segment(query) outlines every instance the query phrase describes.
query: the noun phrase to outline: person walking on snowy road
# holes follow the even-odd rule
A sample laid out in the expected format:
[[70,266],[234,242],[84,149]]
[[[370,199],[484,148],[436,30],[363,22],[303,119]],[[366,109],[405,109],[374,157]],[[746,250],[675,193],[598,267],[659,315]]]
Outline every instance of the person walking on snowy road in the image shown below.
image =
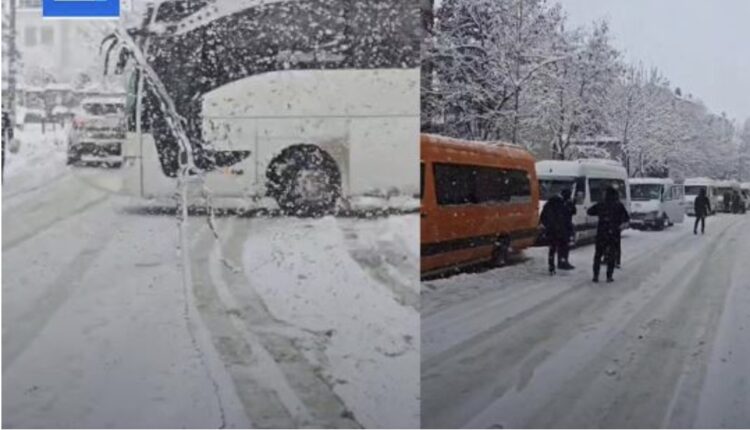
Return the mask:
[[567,244],[568,238],[568,210],[565,205],[563,198],[559,195],[555,195],[548,200],[544,207],[540,216],[540,223],[544,228],[544,233],[549,245],[548,263],[549,267],[549,271],[551,275],[556,274],[555,263],[555,257],[557,254],[558,266],[560,269],[567,270],[567,266],[563,260],[562,253]]
[[706,217],[711,211],[710,201],[707,196],[705,188],[700,188],[699,194],[696,198],[694,202],[695,221],[694,228],[694,234],[697,235],[697,230],[700,221],[701,227],[701,234],[705,234],[705,221]]
[[568,270],[574,269],[575,267],[571,265],[569,261],[570,243],[575,233],[573,221],[573,217],[577,212],[575,204],[571,199],[571,190],[566,188],[562,190],[561,195],[566,211],[566,229],[565,240],[560,243],[561,247],[559,251],[559,258],[563,261],[559,265],[561,269]]
[[593,267],[593,282],[598,282],[602,257],[605,261],[607,266],[607,282],[612,282],[614,269],[618,251],[620,232],[621,225],[628,222],[630,218],[624,205],[620,202],[618,193],[616,189],[612,187],[608,187],[605,196],[605,200],[594,205],[587,210],[588,215],[598,217],[597,231]]

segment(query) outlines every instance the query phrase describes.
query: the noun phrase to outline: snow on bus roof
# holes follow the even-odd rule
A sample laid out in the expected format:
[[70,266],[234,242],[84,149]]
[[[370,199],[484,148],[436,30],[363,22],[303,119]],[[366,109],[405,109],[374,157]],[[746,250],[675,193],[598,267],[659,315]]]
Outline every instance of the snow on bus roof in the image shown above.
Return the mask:
[[684,184],[687,185],[714,185],[716,181],[710,178],[706,177],[697,177],[693,178],[686,178]]
[[736,180],[717,180],[715,181],[714,182],[714,186],[719,187],[739,187],[739,182]]
[[119,96],[94,96],[92,97],[86,97],[81,101],[81,105],[86,104],[92,103],[107,104],[125,104],[125,96],[117,97]]
[[509,155],[521,158],[527,158],[534,160],[533,155],[522,146],[506,142],[498,141],[474,141],[455,138],[434,134],[422,133],[422,137],[428,139],[432,144],[457,149],[480,151],[489,151],[503,149],[509,151]]
[[498,146],[504,146],[516,148],[521,149],[525,151],[525,148],[519,145],[508,142],[500,141],[481,141],[457,138],[435,134],[429,133],[421,133],[421,135],[428,138],[446,143],[453,143],[459,145],[477,145],[482,147],[486,147],[487,145]]
[[618,161],[607,159],[580,159],[576,160],[541,160],[536,163],[537,176],[575,177],[582,175],[585,171],[592,172],[613,174],[619,177],[626,177],[627,173],[624,167]]
[[629,181],[630,184],[666,184],[664,185],[674,184],[674,181],[670,178],[666,178],[644,177],[640,177],[638,178],[630,178]]

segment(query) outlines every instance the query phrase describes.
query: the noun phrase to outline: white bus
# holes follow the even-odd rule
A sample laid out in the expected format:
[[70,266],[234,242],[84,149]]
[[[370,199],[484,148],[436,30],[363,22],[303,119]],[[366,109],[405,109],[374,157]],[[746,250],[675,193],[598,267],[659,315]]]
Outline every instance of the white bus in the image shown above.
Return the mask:
[[675,184],[672,179],[666,178],[629,178],[631,204],[630,223],[631,227],[639,229],[652,228],[660,230],[675,223],[682,223],[685,216],[685,198],[683,185]]
[[745,182],[740,185],[742,195],[744,200],[745,206],[746,209],[750,209],[750,182]]
[[597,217],[588,216],[586,212],[593,204],[604,200],[605,191],[607,187],[612,186],[618,190],[621,200],[630,212],[630,193],[627,173],[624,167],[614,160],[590,159],[582,159],[573,161],[547,160],[536,162],[536,169],[540,187],[540,211],[551,196],[558,194],[564,189],[570,189],[575,201],[577,212],[573,220],[575,232],[574,242],[588,241],[596,237]]
[[719,211],[718,204],[717,194],[715,190],[715,183],[717,182],[710,178],[700,177],[696,178],[687,178],[684,183],[685,191],[685,199],[686,211],[689,216],[695,216],[694,205],[695,198],[699,195],[701,189],[704,189],[709,200],[711,208],[711,214],[715,214],[718,209]]
[[[717,211],[728,213],[732,212],[732,199],[735,193],[741,192],[740,183],[735,180],[722,180],[720,181],[716,181],[714,190],[716,195],[717,203]],[[727,194],[731,196],[730,200],[726,203],[724,198]]]
[[[169,0],[150,8],[136,41],[142,47],[150,65],[160,77],[182,118],[192,145],[193,163],[201,172],[198,180],[217,197],[273,197],[282,209],[290,213],[318,213],[331,211],[342,197],[364,195],[391,196],[396,194],[417,196],[419,189],[419,72],[420,58],[419,11],[416,3],[391,0],[356,2],[341,0],[260,1],[256,0],[179,1]],[[179,145],[151,85],[136,68],[130,78],[129,130],[125,153],[125,191],[148,198],[173,195],[179,168]]]

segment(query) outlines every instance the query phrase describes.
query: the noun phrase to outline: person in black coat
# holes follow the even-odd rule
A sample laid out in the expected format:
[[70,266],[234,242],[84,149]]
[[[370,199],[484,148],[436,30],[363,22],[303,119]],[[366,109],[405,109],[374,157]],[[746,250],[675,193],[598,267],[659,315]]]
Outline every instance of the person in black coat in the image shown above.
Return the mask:
[[735,190],[732,196],[732,212],[736,214],[742,213],[741,212],[741,200],[739,192]]
[[630,218],[625,207],[619,200],[619,195],[616,189],[612,187],[608,187],[605,196],[605,200],[594,205],[587,210],[588,215],[598,217],[597,231],[593,269],[594,276],[593,281],[598,283],[601,263],[603,257],[607,265],[607,282],[612,282],[614,269],[618,251],[620,232],[621,225],[628,222]]
[[4,179],[4,161],[5,155],[6,145],[9,145],[14,136],[13,133],[13,129],[9,113],[3,110],[2,115],[2,176]]
[[573,217],[577,212],[575,204],[571,199],[571,189],[563,189],[561,195],[566,211],[566,230],[565,241],[560,243],[561,247],[558,251],[559,255],[559,260],[563,261],[557,265],[562,269],[567,270],[573,270],[575,267],[571,265],[569,261],[570,241],[573,239],[575,232],[573,221]]
[[701,234],[705,234],[705,221],[706,217],[711,211],[710,201],[707,196],[705,188],[700,188],[699,194],[696,198],[694,202],[695,221],[694,228],[694,234],[698,235],[697,234],[697,229],[700,221],[701,225]]
[[723,205],[722,210],[726,213],[730,213],[731,211],[731,205],[732,197],[731,193],[727,192],[725,192],[723,196],[723,200],[722,205]]
[[540,216],[540,223],[544,229],[544,233],[549,245],[548,261],[550,275],[555,274],[555,256],[557,253],[558,263],[560,269],[566,270],[566,266],[562,259],[561,250],[566,247],[568,239],[568,210],[565,205],[563,198],[559,195],[555,195],[548,200],[544,207]]

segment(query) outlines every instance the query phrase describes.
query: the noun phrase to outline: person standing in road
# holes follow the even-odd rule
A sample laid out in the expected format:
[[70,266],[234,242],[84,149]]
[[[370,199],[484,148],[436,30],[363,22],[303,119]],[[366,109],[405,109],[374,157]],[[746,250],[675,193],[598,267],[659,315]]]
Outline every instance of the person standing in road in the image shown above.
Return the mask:
[[14,138],[10,115],[7,111],[3,111],[2,114],[2,175],[2,179],[4,179],[4,162],[5,156],[6,146],[10,145],[10,141]]
[[628,222],[630,218],[626,209],[619,199],[619,194],[616,189],[612,187],[606,188],[605,200],[594,205],[588,209],[587,213],[591,216],[597,216],[598,220],[594,259],[593,266],[593,282],[598,282],[602,257],[605,261],[607,266],[607,282],[612,282],[614,269],[618,250],[621,225]]
[[731,211],[731,206],[732,196],[730,192],[725,192],[723,196],[722,206],[722,210],[726,213],[730,213]]
[[560,243],[560,249],[558,250],[560,263],[557,265],[564,270],[571,270],[576,268],[569,263],[570,242],[573,238],[575,233],[573,221],[573,217],[577,212],[575,204],[571,199],[571,190],[566,188],[562,190],[561,195],[566,211],[566,229],[565,240]]
[[705,234],[705,221],[706,217],[711,211],[710,201],[707,196],[705,188],[700,188],[699,195],[695,198],[694,205],[695,219],[694,230],[694,234],[697,235],[697,230],[700,221],[701,227],[701,234]]
[[737,214],[741,213],[741,200],[739,192],[735,190],[732,197],[732,213]]
[[556,274],[555,261],[557,255],[558,267],[563,270],[568,270],[562,259],[562,250],[567,246],[568,229],[567,225],[568,219],[568,210],[565,205],[563,198],[559,195],[555,195],[548,200],[544,207],[540,216],[540,223],[544,229],[544,233],[549,245],[548,263],[550,275]]

